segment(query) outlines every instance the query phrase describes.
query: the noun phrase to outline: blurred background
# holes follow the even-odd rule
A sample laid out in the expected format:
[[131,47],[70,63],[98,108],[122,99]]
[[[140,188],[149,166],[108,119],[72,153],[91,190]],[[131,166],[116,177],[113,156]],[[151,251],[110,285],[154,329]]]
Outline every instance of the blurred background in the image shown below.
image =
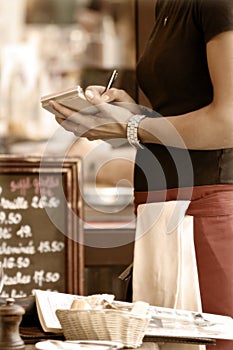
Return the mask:
[[[87,241],[94,241],[95,247],[85,246],[85,294],[91,294],[103,291],[113,293],[119,298],[123,299],[124,287],[117,276],[131,262],[134,234],[133,191],[132,187],[134,150],[124,143],[118,147],[113,147],[108,143],[100,141],[90,142],[85,139],[76,139],[73,134],[60,130],[51,113],[41,108],[40,100],[43,95],[80,85],[84,88],[91,84],[106,85],[112,70],[117,69],[119,73],[115,86],[126,90],[136,99],[135,64],[135,4],[133,0],[0,0],[0,30],[1,34],[0,49],[0,153],[14,155],[37,155],[60,156],[67,155],[83,158],[83,192],[85,225],[84,230]],[[107,237],[111,237],[112,247],[104,248]],[[118,245],[119,236],[124,244]]]
[[[40,100],[42,96],[78,85],[84,87],[94,84],[106,85],[112,70],[117,69],[119,73],[115,86],[126,90],[133,98],[138,99],[138,93],[135,77],[135,65],[137,54],[136,36],[138,29],[136,10],[144,15],[144,22],[140,24],[143,32],[147,26],[149,17],[154,11],[145,11],[152,0],[0,0],[0,153],[12,155],[75,156],[83,159],[83,178],[82,184],[84,197],[85,235],[88,241],[103,242],[97,247],[87,246],[85,253],[86,293],[105,292],[112,292],[122,299],[125,286],[122,286],[117,276],[132,260],[134,232],[133,187],[133,164],[135,151],[124,142],[116,147],[106,142],[98,141],[90,142],[83,138],[78,139],[72,134],[59,129],[53,115],[41,107]],[[110,238],[111,248],[104,249],[104,243]],[[139,47],[145,42],[144,37],[139,42]]]
[[[131,161],[134,157],[134,151],[129,147],[112,148],[110,144],[100,141],[90,142],[85,139],[76,139],[73,134],[67,132],[63,135],[54,119],[53,115],[41,107],[40,99],[44,95],[69,88],[76,85],[80,85],[84,88],[89,85],[94,84],[106,85],[112,70],[117,69],[119,73],[115,86],[126,90],[136,99],[135,66],[135,4],[133,0],[0,0],[0,152],[10,154],[36,154],[61,155],[65,153],[83,158],[85,184],[96,182],[105,185],[114,186],[122,177],[120,170],[124,173],[122,178],[132,181],[132,168]],[[87,189],[89,195],[94,192]],[[113,163],[113,159],[120,159]]]
[[130,93],[135,94],[135,87],[132,83],[135,61],[134,4],[132,0],[0,0],[0,28],[1,32],[0,45],[1,68],[0,84],[1,102],[0,121],[0,135],[2,140],[6,137],[37,139],[49,137],[54,130],[54,121],[48,113],[40,108],[40,97],[48,93],[61,90],[79,84],[85,87],[90,84],[105,84],[112,69],[115,68],[124,73],[119,76],[118,85],[126,87]]

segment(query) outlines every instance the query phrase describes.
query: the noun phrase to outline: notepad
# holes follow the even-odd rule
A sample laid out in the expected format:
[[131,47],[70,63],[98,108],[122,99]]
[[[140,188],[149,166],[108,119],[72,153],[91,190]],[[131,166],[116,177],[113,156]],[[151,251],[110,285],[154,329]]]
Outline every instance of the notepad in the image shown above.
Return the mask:
[[48,103],[52,100],[55,101],[64,106],[70,109],[78,112],[87,113],[87,108],[88,110],[91,106],[93,109],[93,105],[89,102],[86,99],[82,89],[80,85],[78,85],[68,89],[54,93],[49,94],[42,97],[41,100],[42,107],[44,108],[53,114],[54,114],[58,115],[59,113],[53,109],[53,107]]

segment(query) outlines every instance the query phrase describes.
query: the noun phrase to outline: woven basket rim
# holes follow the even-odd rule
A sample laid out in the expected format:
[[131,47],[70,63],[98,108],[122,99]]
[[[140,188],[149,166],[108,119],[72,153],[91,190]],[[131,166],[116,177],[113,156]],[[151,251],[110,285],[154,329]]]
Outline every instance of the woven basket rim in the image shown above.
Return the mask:
[[132,312],[127,310],[109,309],[97,309],[84,310],[78,309],[57,309],[56,312],[59,311],[57,312],[72,313],[78,313],[99,314],[108,314],[110,313],[124,315],[134,318],[141,319],[146,319],[151,318],[151,314],[149,311],[148,313],[144,315],[133,313]]

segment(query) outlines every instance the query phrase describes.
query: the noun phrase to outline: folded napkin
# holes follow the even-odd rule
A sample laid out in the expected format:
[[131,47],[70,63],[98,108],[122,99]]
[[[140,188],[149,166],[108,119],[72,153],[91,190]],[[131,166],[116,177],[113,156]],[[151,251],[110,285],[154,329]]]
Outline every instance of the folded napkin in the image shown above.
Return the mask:
[[[193,217],[185,214],[190,201],[170,201],[168,202],[143,204],[138,206],[133,268],[133,301],[143,300],[153,305],[171,308],[191,310],[200,312],[202,311],[197,269],[193,237]],[[203,346],[182,344],[163,344],[160,348],[164,350],[197,349],[206,349]]]

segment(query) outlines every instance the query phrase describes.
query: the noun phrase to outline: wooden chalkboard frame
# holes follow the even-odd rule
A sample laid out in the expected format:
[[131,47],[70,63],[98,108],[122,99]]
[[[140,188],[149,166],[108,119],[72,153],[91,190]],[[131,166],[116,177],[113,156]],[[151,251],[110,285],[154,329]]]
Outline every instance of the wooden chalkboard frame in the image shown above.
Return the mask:
[[57,157],[47,157],[43,158],[35,156],[29,157],[14,155],[0,155],[0,173],[3,174],[15,175],[25,173],[39,176],[44,172],[54,174],[58,174],[62,176],[64,191],[68,207],[71,209],[72,213],[77,214],[75,220],[73,215],[68,212],[67,227],[66,226],[67,234],[65,240],[65,259],[66,265],[65,269],[66,273],[66,281],[64,287],[66,293],[84,295],[84,255],[83,222],[83,202],[81,194],[82,178],[82,161],[80,158],[72,157],[66,157],[65,159]]

